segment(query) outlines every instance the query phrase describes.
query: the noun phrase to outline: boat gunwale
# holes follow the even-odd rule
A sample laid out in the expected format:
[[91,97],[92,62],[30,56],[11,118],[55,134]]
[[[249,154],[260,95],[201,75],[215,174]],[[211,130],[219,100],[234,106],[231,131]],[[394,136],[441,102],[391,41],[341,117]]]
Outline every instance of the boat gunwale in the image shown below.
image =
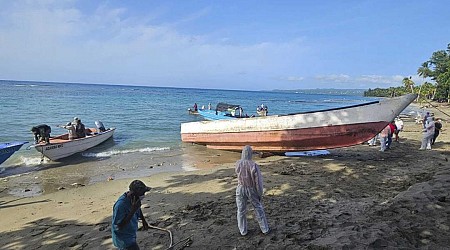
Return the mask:
[[333,111],[337,110],[346,109],[357,107],[358,107],[380,103],[380,101],[374,101],[370,102],[364,103],[352,105],[339,107],[335,108],[319,110],[308,111],[302,112],[293,113],[285,114],[281,114],[277,116],[288,116],[302,114],[307,114],[321,112]]
[[72,140],[66,139],[62,139],[58,138],[69,134],[67,133],[63,134],[53,137],[50,138],[50,140],[57,140],[60,142],[51,142],[47,144],[41,144],[43,143],[36,144],[29,146],[32,147],[39,148],[51,145],[59,144],[63,144],[73,142],[86,140],[98,137],[112,132],[115,131],[116,128],[109,128],[109,129],[104,132],[103,132],[100,134],[96,134],[88,136],[81,138],[76,138]]

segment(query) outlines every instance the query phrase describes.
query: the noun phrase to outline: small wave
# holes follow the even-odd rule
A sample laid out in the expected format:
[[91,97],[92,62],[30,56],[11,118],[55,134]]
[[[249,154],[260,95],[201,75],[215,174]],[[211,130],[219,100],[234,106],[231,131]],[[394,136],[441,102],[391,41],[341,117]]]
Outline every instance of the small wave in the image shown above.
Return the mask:
[[31,84],[16,84],[13,86],[20,87],[35,87],[39,85]]
[[27,166],[34,166],[39,165],[43,163],[47,163],[49,161],[46,157],[42,162],[42,158],[40,157],[25,157],[21,156],[20,159],[21,164],[23,164]]
[[83,153],[81,154],[85,157],[95,157],[99,158],[104,157],[109,157],[114,155],[118,155],[131,153],[144,152],[150,152],[159,151],[170,150],[170,148],[168,147],[154,147],[150,148],[149,147],[145,148],[138,149],[122,150],[114,150],[106,152],[94,153]]

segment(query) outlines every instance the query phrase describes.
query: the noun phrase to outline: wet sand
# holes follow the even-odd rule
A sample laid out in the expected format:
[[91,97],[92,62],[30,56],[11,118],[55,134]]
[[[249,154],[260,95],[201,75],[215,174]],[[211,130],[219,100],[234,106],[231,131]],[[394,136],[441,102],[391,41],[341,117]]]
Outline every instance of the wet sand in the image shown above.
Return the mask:
[[[191,240],[189,249],[367,249],[377,248],[400,249],[447,249],[450,244],[450,171],[448,160],[450,156],[450,137],[447,130],[442,131],[432,150],[420,151],[421,127],[412,119],[405,119],[405,131],[400,133],[400,143],[393,142],[392,149],[381,153],[378,147],[370,147],[366,144],[347,148],[330,150],[330,154],[316,157],[284,157],[276,156],[255,160],[260,164],[264,178],[265,195],[263,201],[272,232],[268,235],[261,234],[254,218],[253,209],[249,211],[249,235],[240,237],[237,227],[234,189],[236,185],[233,162],[239,158],[239,153],[212,153],[205,149],[195,148],[198,158],[189,153],[185,156],[203,170],[184,172],[158,173],[140,179],[154,188],[144,199],[142,208],[148,222],[157,227],[169,229],[173,235],[176,250],[182,248],[186,238]],[[112,206],[119,195],[126,191],[131,179],[119,179],[80,186],[74,186],[32,197],[17,197],[5,194],[7,190],[0,192],[0,245],[6,249],[112,249],[110,226]],[[151,229],[138,232],[138,242],[142,249],[166,249],[170,242],[169,235],[163,231]],[[435,109],[429,109],[447,122],[449,118]],[[444,106],[438,108],[449,114],[450,107]],[[117,165],[127,165],[125,160]],[[448,122],[442,125],[447,129]]]

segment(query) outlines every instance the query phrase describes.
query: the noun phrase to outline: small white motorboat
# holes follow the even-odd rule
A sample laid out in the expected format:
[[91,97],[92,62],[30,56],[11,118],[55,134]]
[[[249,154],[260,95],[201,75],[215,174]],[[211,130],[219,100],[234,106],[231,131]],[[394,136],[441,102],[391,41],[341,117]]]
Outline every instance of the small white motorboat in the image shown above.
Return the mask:
[[33,145],[33,147],[44,156],[54,161],[63,158],[70,156],[76,153],[82,152],[88,149],[98,145],[105,141],[113,136],[115,128],[111,128],[107,129],[103,132],[99,132],[99,130],[95,128],[86,128],[86,137],[69,140],[69,135],[68,133],[53,137],[50,138],[49,143],[42,142],[38,144]]

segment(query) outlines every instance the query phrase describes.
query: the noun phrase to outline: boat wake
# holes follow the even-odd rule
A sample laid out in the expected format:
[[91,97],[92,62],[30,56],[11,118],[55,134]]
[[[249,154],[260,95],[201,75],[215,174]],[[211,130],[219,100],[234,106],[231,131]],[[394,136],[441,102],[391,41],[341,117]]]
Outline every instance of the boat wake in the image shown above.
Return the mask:
[[170,150],[170,148],[168,147],[148,147],[144,148],[137,149],[121,150],[113,150],[105,152],[93,153],[82,153],[82,156],[87,157],[99,158],[108,157],[115,155],[121,155],[125,154],[134,153],[150,152],[161,151]]

